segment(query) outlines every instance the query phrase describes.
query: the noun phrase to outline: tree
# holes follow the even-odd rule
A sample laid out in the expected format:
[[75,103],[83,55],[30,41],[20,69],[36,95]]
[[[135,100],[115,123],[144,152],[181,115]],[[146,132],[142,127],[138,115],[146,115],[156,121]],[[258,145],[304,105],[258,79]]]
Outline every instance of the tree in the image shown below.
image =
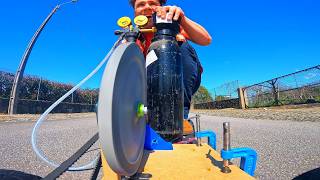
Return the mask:
[[3,98],[9,98],[10,96],[10,92],[11,90],[14,77],[14,74],[1,71],[0,72],[0,97]]
[[213,100],[213,99],[211,95],[207,89],[203,86],[200,86],[197,92],[193,95],[192,100],[192,102],[190,103],[195,104],[207,102],[212,102]]

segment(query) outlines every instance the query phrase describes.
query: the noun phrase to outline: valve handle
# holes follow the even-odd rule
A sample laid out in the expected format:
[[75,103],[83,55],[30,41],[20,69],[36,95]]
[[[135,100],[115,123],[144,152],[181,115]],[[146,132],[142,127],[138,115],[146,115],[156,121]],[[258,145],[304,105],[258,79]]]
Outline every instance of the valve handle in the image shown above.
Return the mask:
[[147,17],[143,15],[138,15],[140,16],[136,16],[134,19],[134,23],[139,27],[142,27],[148,23],[148,18]]
[[120,18],[119,18],[117,22],[117,25],[121,27],[122,28],[126,28],[131,25],[131,19],[129,17],[125,16]]

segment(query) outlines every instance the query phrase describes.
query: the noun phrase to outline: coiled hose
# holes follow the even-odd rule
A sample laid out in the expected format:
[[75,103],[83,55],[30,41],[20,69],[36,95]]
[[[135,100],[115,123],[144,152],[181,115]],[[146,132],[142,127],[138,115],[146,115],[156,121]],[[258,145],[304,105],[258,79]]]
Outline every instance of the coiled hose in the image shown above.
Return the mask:
[[[48,114],[60,103],[76,90],[81,86],[88,80],[102,67],[104,63],[106,63],[112,53],[115,49],[121,42],[121,39],[122,41],[124,35],[121,35],[115,43],[108,53],[93,71],[75,86],[60,98],[49,107],[40,117],[36,122],[33,128],[31,137],[32,147],[37,156],[45,162],[50,165],[56,168],[60,166],[60,165],[53,161],[49,159],[38,149],[36,141],[37,133],[40,126],[45,119]],[[69,167],[68,171],[78,171],[90,169],[94,168],[97,161],[98,161],[99,157],[98,155],[95,159],[88,163],[84,165],[77,167]]]

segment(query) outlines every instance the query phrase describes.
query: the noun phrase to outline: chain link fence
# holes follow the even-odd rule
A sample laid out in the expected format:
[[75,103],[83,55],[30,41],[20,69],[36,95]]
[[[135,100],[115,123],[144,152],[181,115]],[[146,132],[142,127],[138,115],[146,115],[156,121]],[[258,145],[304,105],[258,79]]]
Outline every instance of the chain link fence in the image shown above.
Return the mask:
[[221,85],[217,87],[212,90],[214,95],[214,100],[216,101],[220,101],[225,100],[234,99],[238,98],[238,92],[239,84],[238,80],[236,80],[234,81],[228,82]]
[[[25,104],[25,106],[35,104],[47,106],[53,103],[70,90],[72,89],[73,85],[69,84],[65,84],[57,82],[47,80],[39,77],[27,75],[22,79],[19,91],[19,98],[20,104]],[[62,103],[68,103],[68,109],[72,109],[72,105],[77,105],[79,110],[79,108],[84,107],[92,109],[90,106],[93,106],[97,103],[99,90],[97,89],[78,89],[63,101]],[[0,99],[2,102],[1,108],[3,113],[6,107],[9,100],[14,78],[14,74],[2,71],[0,71]],[[36,112],[43,111],[41,107],[41,109]],[[20,107],[20,109],[26,107]]]
[[295,104],[320,103],[320,65],[318,65],[313,67],[300,71],[279,77],[243,88],[244,98],[245,96],[245,102],[247,107],[260,107],[273,106]]
[[[210,98],[201,98],[201,101],[197,101],[194,105],[194,109],[213,109],[234,108],[239,108],[239,103],[238,92],[239,84],[237,79],[236,81],[232,81],[227,83],[222,84],[222,85],[215,88],[209,92],[206,93],[202,92],[200,94],[204,95],[208,94]],[[193,98],[198,98],[197,93],[196,94]],[[198,91],[198,92],[201,91],[201,87]]]

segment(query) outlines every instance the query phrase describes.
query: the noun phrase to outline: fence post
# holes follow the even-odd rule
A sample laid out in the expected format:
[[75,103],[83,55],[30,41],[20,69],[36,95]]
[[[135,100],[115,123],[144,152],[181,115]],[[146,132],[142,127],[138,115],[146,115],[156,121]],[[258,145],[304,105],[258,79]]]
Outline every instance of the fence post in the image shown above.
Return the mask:
[[246,96],[245,93],[245,89],[241,87],[240,87],[236,90],[238,90],[239,104],[240,109],[246,109],[247,105],[246,107],[246,103],[245,96]]
[[74,102],[73,97],[73,92],[71,95],[71,103],[73,103]]
[[36,100],[38,101],[39,99],[40,89],[42,78],[40,76],[39,84],[38,85],[37,96]]
[[93,96],[92,98],[93,94],[94,93],[90,92],[90,102],[91,106],[93,102]]
[[276,77],[276,79],[271,81],[270,84],[272,85],[272,89],[274,97],[274,103],[277,107],[279,104],[279,90],[277,84],[276,85],[278,79]]

